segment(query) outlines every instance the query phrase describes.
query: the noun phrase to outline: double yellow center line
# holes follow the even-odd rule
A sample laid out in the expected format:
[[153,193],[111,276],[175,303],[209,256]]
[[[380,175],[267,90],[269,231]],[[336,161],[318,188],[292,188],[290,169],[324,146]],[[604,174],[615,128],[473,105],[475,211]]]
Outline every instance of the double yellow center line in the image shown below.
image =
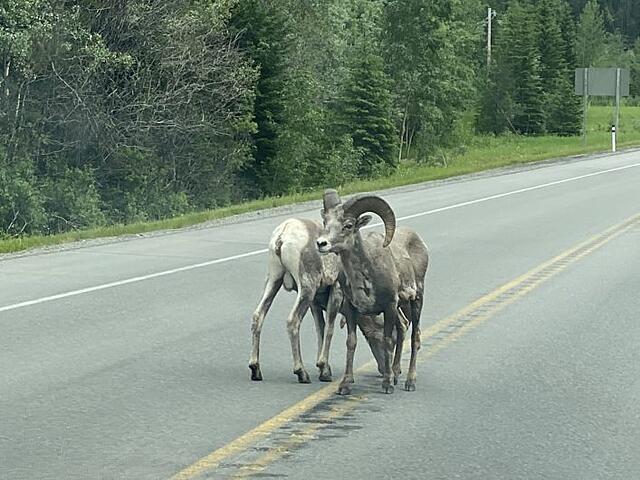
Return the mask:
[[[634,227],[640,226],[640,213],[575,246],[552,258],[468,305],[454,314],[439,321],[422,332],[422,339],[429,342],[429,348],[422,352],[419,360],[424,361],[472,330],[568,267]],[[284,426],[293,422],[323,402],[330,403],[328,411],[296,433],[268,448],[255,460],[239,468],[235,473],[234,478],[248,477],[263,470],[268,466],[285,455],[291,450],[313,439],[314,433],[322,428],[327,422],[342,418],[349,412],[366,400],[366,396],[354,396],[338,401],[326,402],[333,396],[339,382],[335,381],[328,385],[234,440],[206,456],[174,475],[171,480],[186,480],[195,478],[205,473],[211,473],[220,467],[222,463],[245,452],[257,443],[275,433]],[[356,372],[373,371],[376,364],[372,361],[359,368]]]

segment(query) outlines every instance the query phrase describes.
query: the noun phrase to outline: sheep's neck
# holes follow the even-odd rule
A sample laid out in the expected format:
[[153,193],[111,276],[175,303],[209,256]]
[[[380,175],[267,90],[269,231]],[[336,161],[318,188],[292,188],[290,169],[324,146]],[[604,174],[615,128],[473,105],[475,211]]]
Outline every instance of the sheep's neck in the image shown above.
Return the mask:
[[370,256],[359,233],[355,234],[353,248],[341,252],[340,255],[348,283],[345,289],[347,295],[352,304],[360,313],[367,314],[375,314],[379,313],[376,304],[375,294],[371,281],[373,272],[375,271],[375,265]]

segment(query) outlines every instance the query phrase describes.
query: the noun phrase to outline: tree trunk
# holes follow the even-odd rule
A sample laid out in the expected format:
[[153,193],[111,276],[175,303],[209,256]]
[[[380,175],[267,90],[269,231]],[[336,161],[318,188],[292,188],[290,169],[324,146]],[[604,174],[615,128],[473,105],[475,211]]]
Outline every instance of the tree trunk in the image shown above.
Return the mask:
[[405,137],[406,131],[406,123],[408,107],[408,101],[405,105],[400,136],[400,142],[398,156],[398,163],[400,163],[402,159],[403,142]]
[[407,141],[406,156],[408,159],[410,151],[415,132],[416,130],[414,125],[407,133]]
[[8,79],[10,71],[11,60],[10,58],[5,61],[3,76],[4,74],[4,79],[3,79],[5,86],[5,97],[9,97],[10,93],[8,83]]

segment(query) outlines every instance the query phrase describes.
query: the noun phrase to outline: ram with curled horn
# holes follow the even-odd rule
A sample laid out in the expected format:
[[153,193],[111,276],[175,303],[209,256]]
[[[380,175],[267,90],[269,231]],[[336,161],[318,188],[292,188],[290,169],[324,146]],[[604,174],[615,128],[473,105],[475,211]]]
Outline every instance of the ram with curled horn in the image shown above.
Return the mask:
[[[411,324],[411,357],[405,385],[407,391],[415,391],[417,353],[420,347],[420,319],[424,295],[424,283],[429,261],[428,249],[421,237],[412,229],[396,226],[395,214],[387,202],[377,195],[365,194],[354,196],[343,204],[335,190],[326,190],[324,196],[324,207],[321,213],[324,227],[317,241],[317,250],[323,254],[337,253],[342,265],[340,284],[345,298],[344,307],[347,326],[347,357],[345,373],[338,389],[338,394],[350,394],[353,381],[353,359],[357,342],[356,329],[358,315],[384,315],[384,334],[385,342],[382,389],[386,393],[392,393],[399,377],[403,327],[407,322]],[[376,232],[361,233],[361,229],[373,218],[366,212],[377,214],[383,221],[385,229],[384,236]],[[399,333],[397,341],[393,339],[394,328]],[[395,342],[396,356],[390,359]]]
[[[297,297],[287,320],[287,329],[290,340],[293,358],[293,370],[300,383],[310,383],[310,377],[304,366],[302,359],[299,334],[301,321],[307,311],[311,310],[316,326],[318,346],[316,361],[320,381],[332,381],[332,374],[329,362],[329,352],[334,329],[334,322],[338,313],[343,313],[343,295],[338,283],[340,265],[337,255],[319,255],[316,246],[316,241],[322,230],[321,222],[298,218],[289,218],[276,227],[269,242],[266,282],[259,302],[253,314],[252,325],[252,348],[250,361],[251,379],[260,382],[263,378],[259,360],[261,331],[265,317],[281,287],[288,291],[297,291]],[[382,374],[385,343],[382,333],[382,316],[358,316],[357,323],[364,335],[378,364],[378,369]]]

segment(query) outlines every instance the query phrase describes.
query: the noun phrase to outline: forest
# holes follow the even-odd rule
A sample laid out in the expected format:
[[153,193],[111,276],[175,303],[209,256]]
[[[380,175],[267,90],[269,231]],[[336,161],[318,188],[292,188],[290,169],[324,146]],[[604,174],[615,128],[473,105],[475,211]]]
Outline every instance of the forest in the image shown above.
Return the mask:
[[[53,233],[104,225],[160,219],[258,198],[339,185],[359,179],[386,176],[406,160],[429,164],[440,149],[456,146],[463,119],[471,118],[476,135],[580,135],[582,100],[573,94],[574,68],[617,66],[631,69],[631,103],[640,98],[640,1],[628,0],[428,0],[0,0],[0,238]],[[491,61],[487,57],[487,7],[494,9]]]

